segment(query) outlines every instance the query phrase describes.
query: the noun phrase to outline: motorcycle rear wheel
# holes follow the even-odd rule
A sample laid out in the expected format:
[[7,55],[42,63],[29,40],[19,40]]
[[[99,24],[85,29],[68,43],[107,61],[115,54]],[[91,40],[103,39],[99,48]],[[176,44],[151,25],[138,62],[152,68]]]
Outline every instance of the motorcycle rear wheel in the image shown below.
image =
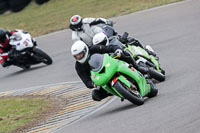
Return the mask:
[[151,90],[149,94],[146,96],[149,98],[155,97],[157,95],[158,91],[158,89],[157,89],[155,84],[150,80],[147,80],[147,83],[150,84],[151,88]]

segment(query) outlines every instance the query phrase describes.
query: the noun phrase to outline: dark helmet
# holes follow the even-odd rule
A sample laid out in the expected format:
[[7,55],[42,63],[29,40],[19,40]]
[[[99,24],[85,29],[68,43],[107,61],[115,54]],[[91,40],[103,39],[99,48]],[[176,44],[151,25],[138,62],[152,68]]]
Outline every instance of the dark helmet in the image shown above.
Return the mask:
[[78,15],[75,15],[71,17],[70,22],[70,29],[76,31],[81,31],[82,29],[82,25],[83,25],[82,21],[82,17]]
[[0,43],[5,43],[5,41],[7,37],[6,38],[6,34],[5,30],[0,28]]

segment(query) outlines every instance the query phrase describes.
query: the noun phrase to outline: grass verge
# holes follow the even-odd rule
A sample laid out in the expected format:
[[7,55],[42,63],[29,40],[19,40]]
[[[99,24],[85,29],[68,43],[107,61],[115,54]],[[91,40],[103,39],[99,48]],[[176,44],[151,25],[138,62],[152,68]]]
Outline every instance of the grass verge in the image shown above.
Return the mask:
[[51,108],[54,112],[56,110],[54,105],[49,98],[38,96],[28,96],[24,97],[8,97],[0,98],[0,133],[16,132],[20,132],[27,128],[32,126],[38,122],[39,121],[43,120],[52,113]]
[[0,27],[7,29],[23,29],[29,31],[33,36],[37,36],[59,30],[68,28],[69,23],[69,19],[73,14],[78,14],[84,17],[101,17],[108,18],[122,15],[130,13],[137,11],[154,7],[174,2],[180,1],[182,0],[53,0],[41,6],[37,5],[33,2],[28,6],[23,11],[18,13],[14,13],[8,12],[0,16]]

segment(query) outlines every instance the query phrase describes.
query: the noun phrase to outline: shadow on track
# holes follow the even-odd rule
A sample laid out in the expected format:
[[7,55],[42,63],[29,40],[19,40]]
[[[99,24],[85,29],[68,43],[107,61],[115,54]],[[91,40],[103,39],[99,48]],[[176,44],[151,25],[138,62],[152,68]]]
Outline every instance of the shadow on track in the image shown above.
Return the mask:
[[44,65],[40,66],[36,66],[28,69],[23,69],[18,71],[5,76],[4,78],[7,78],[15,76],[21,74],[32,71],[42,68],[47,66],[48,65]]
[[131,103],[127,103],[129,104],[125,104],[123,105],[118,107],[111,110],[109,110],[100,114],[94,117],[96,117],[96,118],[100,117],[104,117],[108,115],[120,113],[120,112],[124,111],[138,107],[138,106]]

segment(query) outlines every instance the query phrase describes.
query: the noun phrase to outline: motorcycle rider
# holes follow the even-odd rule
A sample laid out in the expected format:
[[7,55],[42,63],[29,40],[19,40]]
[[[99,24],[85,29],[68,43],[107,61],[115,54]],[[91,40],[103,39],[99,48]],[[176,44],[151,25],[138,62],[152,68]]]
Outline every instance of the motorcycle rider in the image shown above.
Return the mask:
[[[19,31],[23,31],[24,33],[28,33],[28,32],[21,30],[17,29],[13,31],[7,30],[3,30],[5,29],[0,28],[0,53],[7,53],[9,54],[10,49],[11,51],[11,45],[9,44],[10,40],[10,37],[15,33]],[[1,63],[3,67],[6,67],[12,65],[12,61],[9,60],[9,58],[5,59],[7,60],[3,60],[5,61]],[[35,39],[33,38],[32,37],[32,41],[34,45],[37,45],[37,43]]]
[[[113,26],[113,22],[109,20],[107,20],[103,18],[87,18],[81,19],[83,18],[79,15],[75,15],[70,18],[70,25],[69,27],[72,31],[72,41],[75,42],[78,40],[82,40],[84,42],[89,46],[93,45],[92,44],[92,39],[94,35],[101,32],[106,32],[104,31],[108,29],[112,29],[114,28],[109,28],[109,26]],[[155,56],[156,58],[156,55],[152,48],[148,45],[145,47],[143,47],[141,43],[137,40],[135,38],[129,37],[128,36],[127,40],[123,40],[123,38],[119,35],[118,35],[116,31],[113,31],[113,35],[116,36],[119,41],[123,43],[127,43],[129,45],[133,45],[138,46],[146,50],[149,54]],[[96,26],[99,24],[106,24],[108,28],[103,28],[99,26]],[[109,37],[110,39],[110,36]]]
[[[88,47],[84,42],[79,40],[74,43],[71,48],[71,53],[74,57],[76,59],[75,68],[77,73],[87,88],[95,88],[97,87],[93,82],[90,76],[90,69],[91,69],[88,63],[90,56],[96,53],[104,54],[105,53],[114,53],[114,52],[118,54],[118,56],[121,56],[121,60],[123,60],[129,63],[130,65],[132,62],[132,60],[130,60],[123,55],[123,51],[121,50],[119,46],[115,45],[114,46],[110,45],[100,45],[102,44],[97,45],[93,45]],[[92,92],[92,96],[93,100],[98,101],[100,101],[108,96],[110,96],[110,94],[106,92],[103,88],[99,87],[101,88],[95,89]]]
[[137,65],[135,60],[132,58],[130,53],[128,52],[130,51],[124,51],[124,47],[125,48],[121,42],[117,39],[108,39],[107,35],[104,34],[106,33],[100,32],[102,33],[97,33],[93,38],[93,45],[97,45],[112,46],[118,46],[118,48],[119,48],[123,51],[122,55],[119,59],[124,61],[130,64],[133,64],[131,65],[143,74],[147,74],[148,70],[147,68]]
[[81,40],[87,44],[89,46],[93,45],[92,44],[92,39],[94,35],[100,32],[103,32],[103,29],[97,26],[94,26],[101,23],[112,25],[112,21],[109,21],[103,18],[86,18],[82,19],[82,17],[78,15],[75,15],[71,17],[70,21],[70,25],[69,27],[72,31],[72,38],[73,42],[76,42],[77,40]]
[[[97,45],[93,45],[88,47],[84,42],[79,40],[74,43],[71,48],[71,53],[74,57],[76,59],[75,68],[76,71],[79,76],[83,82],[86,86],[86,87],[91,89],[97,87],[93,82],[90,76],[90,67],[88,63],[88,60],[92,54],[97,53],[102,53],[100,54],[106,53],[110,53],[115,52],[118,48],[118,46],[109,46]],[[94,89],[92,92],[92,96],[93,100],[98,101],[100,101],[110,95],[102,88],[97,88],[99,89]]]

